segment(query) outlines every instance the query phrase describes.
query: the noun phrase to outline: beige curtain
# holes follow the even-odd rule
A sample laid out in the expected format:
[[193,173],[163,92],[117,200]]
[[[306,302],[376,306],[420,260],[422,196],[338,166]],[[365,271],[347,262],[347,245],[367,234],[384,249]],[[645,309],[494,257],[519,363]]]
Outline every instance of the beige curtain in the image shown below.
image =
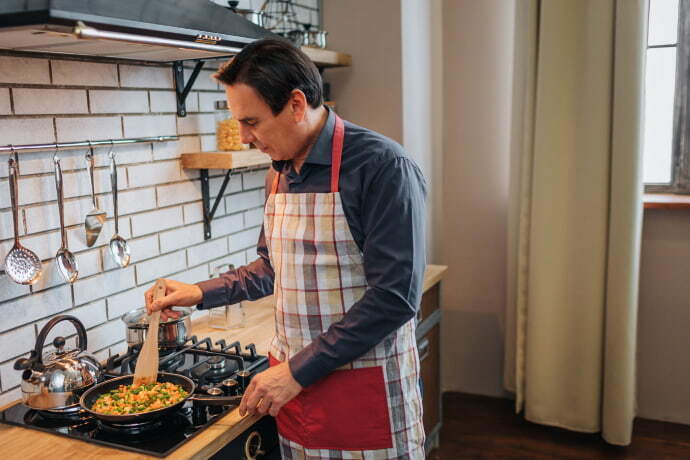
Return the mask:
[[610,444],[629,445],[635,409],[635,360],[638,276],[642,210],[641,135],[647,0],[518,0],[515,44],[511,176],[505,378],[505,387],[516,393],[516,408],[530,421],[585,432],[600,432]]

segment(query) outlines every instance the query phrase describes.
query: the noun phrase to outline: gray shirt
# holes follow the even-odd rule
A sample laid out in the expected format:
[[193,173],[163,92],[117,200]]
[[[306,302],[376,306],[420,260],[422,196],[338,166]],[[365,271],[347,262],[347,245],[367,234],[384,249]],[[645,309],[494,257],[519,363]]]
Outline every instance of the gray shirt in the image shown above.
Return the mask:
[[[418,167],[405,153],[401,146],[385,136],[345,121],[345,133],[340,176],[340,192],[346,219],[354,239],[363,254],[364,269],[368,287],[363,297],[350,308],[341,321],[333,324],[310,344],[291,358],[289,364],[294,378],[305,388],[339,367],[363,355],[391,333],[413,318],[420,303],[425,266],[425,207],[426,183]],[[203,309],[245,300],[254,300],[273,293],[274,274],[262,228],[257,247],[258,258],[249,264],[229,271],[218,278],[198,283],[203,292],[203,302],[197,307]],[[266,177],[266,192],[268,196],[275,174],[281,173],[278,193],[330,193],[331,150],[335,116],[330,110],[327,121],[298,174],[289,161],[274,161]]]

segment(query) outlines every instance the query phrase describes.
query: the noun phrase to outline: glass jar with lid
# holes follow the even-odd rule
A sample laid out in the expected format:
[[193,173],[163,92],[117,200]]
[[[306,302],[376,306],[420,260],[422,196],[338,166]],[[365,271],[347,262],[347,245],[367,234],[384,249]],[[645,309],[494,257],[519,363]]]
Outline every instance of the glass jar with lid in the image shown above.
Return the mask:
[[216,125],[216,131],[217,149],[221,151],[234,151],[247,149],[248,145],[242,144],[240,134],[239,121],[232,118],[232,115],[228,108],[227,101],[223,100],[219,100],[214,103],[215,110],[214,114]]

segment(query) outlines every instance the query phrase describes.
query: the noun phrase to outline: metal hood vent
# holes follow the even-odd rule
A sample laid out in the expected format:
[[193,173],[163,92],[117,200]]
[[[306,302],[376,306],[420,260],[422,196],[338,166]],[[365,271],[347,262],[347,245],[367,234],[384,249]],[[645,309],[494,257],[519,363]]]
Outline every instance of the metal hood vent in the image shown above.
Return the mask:
[[207,0],[3,0],[0,3],[0,49],[26,52],[49,53],[162,62],[205,59],[232,56],[248,43],[273,34],[231,11]]

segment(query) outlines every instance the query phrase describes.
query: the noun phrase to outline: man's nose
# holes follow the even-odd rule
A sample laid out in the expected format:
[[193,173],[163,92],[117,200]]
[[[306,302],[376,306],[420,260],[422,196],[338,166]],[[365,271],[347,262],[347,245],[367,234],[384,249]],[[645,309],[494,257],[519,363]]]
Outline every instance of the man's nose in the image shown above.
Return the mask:
[[251,128],[243,125],[244,124],[240,124],[240,134],[241,142],[244,144],[248,144],[256,142],[256,138],[251,131]]

